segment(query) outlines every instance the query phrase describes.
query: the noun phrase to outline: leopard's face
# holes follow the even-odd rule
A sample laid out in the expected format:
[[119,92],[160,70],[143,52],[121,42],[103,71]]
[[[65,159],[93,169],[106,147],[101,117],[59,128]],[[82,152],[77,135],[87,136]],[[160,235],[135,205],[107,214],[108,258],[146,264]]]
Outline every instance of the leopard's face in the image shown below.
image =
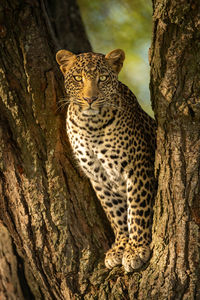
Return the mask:
[[102,107],[109,106],[113,107],[116,105],[115,101],[118,85],[118,73],[122,66],[124,58],[124,54],[122,50],[115,50],[105,56],[101,54],[91,53],[86,53],[75,55],[65,50],[60,50],[57,54],[57,60],[64,75],[65,79],[65,87],[68,99],[72,105],[78,106],[80,111],[86,115],[93,115],[98,114]]

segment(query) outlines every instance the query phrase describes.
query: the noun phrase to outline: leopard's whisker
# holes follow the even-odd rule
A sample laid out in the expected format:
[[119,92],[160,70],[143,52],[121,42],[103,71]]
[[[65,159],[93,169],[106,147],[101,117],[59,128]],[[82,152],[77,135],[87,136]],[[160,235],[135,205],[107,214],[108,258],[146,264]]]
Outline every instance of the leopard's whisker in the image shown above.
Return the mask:
[[60,110],[64,109],[68,104],[66,101],[65,103],[63,103],[60,105],[58,107],[56,111],[57,112]]
[[64,100],[60,100],[57,102],[58,104],[63,103],[70,103],[70,100],[66,99],[62,99]]

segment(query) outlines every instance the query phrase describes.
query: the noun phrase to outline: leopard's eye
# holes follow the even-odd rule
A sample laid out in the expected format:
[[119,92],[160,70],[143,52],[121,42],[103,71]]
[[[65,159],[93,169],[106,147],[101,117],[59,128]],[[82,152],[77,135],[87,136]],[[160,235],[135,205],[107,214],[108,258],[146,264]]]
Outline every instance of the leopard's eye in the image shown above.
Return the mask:
[[83,81],[82,80],[82,76],[78,75],[74,75],[74,79],[79,82]]
[[99,81],[103,82],[104,80],[105,82],[108,77],[108,75],[100,75],[99,77]]

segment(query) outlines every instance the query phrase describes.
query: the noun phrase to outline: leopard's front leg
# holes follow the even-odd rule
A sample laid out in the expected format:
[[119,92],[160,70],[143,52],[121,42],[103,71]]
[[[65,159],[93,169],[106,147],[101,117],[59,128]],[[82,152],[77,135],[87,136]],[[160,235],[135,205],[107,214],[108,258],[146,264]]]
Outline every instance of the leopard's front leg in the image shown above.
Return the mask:
[[154,196],[154,185],[153,169],[149,164],[149,168],[145,168],[140,164],[138,168],[129,172],[129,178],[127,182],[127,189],[128,211],[128,217],[129,239],[128,243],[126,245],[123,255],[122,263],[124,267],[127,272],[131,272],[136,269],[139,269],[143,264],[147,262],[150,256],[151,230],[152,208],[152,199]]
[[122,264],[122,260],[123,254],[128,238],[127,214],[127,203],[125,195],[119,193],[113,190],[113,186],[106,184],[103,185],[93,181],[91,181],[94,189],[108,218],[115,235],[115,241],[111,248],[106,254],[105,260],[105,264],[108,269],[112,268],[115,266]]

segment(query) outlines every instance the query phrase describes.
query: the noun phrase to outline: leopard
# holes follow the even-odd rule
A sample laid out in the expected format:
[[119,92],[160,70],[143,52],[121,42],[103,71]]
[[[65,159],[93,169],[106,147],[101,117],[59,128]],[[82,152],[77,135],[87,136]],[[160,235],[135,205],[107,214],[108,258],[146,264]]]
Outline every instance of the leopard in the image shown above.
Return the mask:
[[121,49],[116,49],[106,54],[90,52],[75,54],[67,50],[59,50],[56,55],[56,59],[64,78],[64,84],[66,93],[65,102],[67,107],[66,118],[66,129],[72,149],[79,166],[89,179],[110,223],[114,233],[115,241],[105,255],[105,266],[109,269],[123,265],[125,272],[132,272],[146,266],[151,254],[151,229],[153,206],[156,186],[154,172],[154,162],[156,143],[156,121],[143,110],[136,97],[127,86],[119,81],[118,76],[125,60],[125,52]]

